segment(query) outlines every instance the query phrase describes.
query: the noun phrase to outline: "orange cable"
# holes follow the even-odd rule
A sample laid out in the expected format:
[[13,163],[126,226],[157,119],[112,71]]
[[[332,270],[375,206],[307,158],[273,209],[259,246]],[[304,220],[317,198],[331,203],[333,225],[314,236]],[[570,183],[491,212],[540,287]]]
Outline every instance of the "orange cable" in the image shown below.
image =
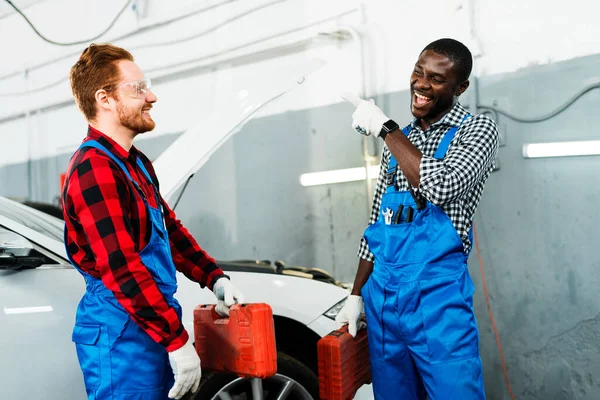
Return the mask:
[[479,261],[483,284],[484,291],[488,312],[490,316],[491,321],[499,351],[503,370],[506,383],[512,400],[516,400],[512,390],[509,379],[507,369],[501,344],[498,332],[491,308],[486,282],[484,268],[476,229],[473,223],[474,236],[477,253]]

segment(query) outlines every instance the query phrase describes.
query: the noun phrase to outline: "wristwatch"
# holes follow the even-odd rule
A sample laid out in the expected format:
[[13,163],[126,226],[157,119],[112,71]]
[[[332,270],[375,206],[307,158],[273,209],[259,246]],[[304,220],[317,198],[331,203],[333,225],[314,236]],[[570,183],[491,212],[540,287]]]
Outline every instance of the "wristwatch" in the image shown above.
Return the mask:
[[379,136],[384,140],[388,133],[389,133],[397,129],[399,129],[399,125],[394,121],[390,119],[391,120],[389,120],[383,124],[382,129]]

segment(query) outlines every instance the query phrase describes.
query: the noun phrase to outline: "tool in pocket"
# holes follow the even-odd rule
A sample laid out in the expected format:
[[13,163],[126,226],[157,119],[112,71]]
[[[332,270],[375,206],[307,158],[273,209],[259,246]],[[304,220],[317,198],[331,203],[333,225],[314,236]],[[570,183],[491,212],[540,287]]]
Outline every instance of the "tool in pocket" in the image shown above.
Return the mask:
[[394,222],[394,224],[398,224],[402,222],[401,219],[402,219],[402,215],[404,206],[402,205],[401,204],[398,208]]
[[392,209],[388,208],[385,208],[387,209],[383,212],[382,213],[384,217],[386,226],[387,225],[390,225],[392,222],[393,213],[394,213]]
[[406,222],[409,223],[413,221],[413,219],[414,209],[411,207],[409,207],[406,214]]

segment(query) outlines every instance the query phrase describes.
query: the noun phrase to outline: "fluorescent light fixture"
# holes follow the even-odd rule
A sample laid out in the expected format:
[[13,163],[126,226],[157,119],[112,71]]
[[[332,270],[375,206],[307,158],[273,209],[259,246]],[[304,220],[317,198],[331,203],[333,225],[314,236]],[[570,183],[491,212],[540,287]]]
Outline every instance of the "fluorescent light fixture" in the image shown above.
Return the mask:
[[596,140],[594,141],[560,142],[546,143],[533,143],[523,145],[522,155],[525,158],[562,157],[575,156],[600,155],[600,140]]
[[4,307],[4,314],[9,315],[20,314],[43,313],[49,312],[53,312],[53,310],[52,306],[40,306],[36,307],[26,307],[10,308]]
[[[367,177],[367,171],[365,167],[360,167],[358,168],[354,168],[308,173],[302,174],[300,177],[300,182],[302,186],[312,186],[348,182],[365,180]],[[368,170],[368,179],[377,179],[379,172],[379,165],[370,166]]]

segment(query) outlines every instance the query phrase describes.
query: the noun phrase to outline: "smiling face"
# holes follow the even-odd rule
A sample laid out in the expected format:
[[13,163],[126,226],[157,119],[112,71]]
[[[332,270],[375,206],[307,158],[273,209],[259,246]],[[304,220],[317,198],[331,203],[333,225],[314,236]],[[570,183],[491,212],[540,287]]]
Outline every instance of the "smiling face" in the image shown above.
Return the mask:
[[459,82],[453,62],[447,57],[437,53],[432,50],[425,50],[420,55],[414,68],[410,79],[411,101],[411,111],[414,117],[420,119],[423,129],[427,129],[432,124],[439,120],[454,106],[456,97],[460,96],[469,86],[468,80]]
[[141,70],[136,64],[127,60],[119,61],[119,66],[121,78],[117,85],[115,110],[119,123],[133,133],[138,134],[150,131],[154,129],[155,123],[151,116],[150,111],[157,98],[148,86]]

